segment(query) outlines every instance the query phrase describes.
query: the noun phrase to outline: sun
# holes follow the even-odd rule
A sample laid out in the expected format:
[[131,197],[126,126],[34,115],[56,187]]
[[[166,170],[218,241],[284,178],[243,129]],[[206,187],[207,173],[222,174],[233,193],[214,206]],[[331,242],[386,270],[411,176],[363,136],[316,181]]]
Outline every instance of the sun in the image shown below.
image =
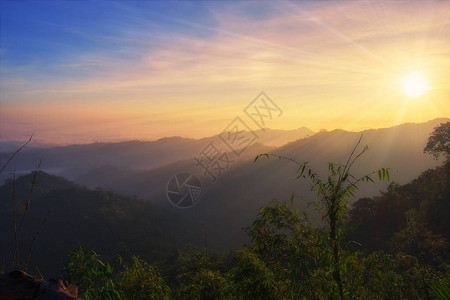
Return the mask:
[[427,90],[428,92],[429,88],[428,83],[426,79],[421,73],[416,71],[412,73],[405,77],[402,81],[402,88],[403,90],[408,96],[413,97],[417,97],[423,95]]

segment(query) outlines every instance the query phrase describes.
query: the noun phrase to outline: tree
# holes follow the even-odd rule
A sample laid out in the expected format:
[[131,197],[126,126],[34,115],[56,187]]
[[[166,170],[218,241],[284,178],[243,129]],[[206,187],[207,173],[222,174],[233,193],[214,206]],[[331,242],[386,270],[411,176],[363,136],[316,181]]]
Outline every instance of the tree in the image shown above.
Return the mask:
[[173,299],[199,299],[203,300],[226,299],[236,299],[232,295],[232,289],[231,284],[228,278],[224,277],[219,269],[216,261],[217,257],[212,256],[207,268],[205,253],[197,252],[190,256],[188,260],[177,277],[180,281],[180,285],[172,296]]
[[146,300],[159,299],[163,300],[169,298],[170,289],[160,274],[157,268],[149,264],[137,256],[133,256],[131,264],[127,265],[124,265],[124,271],[119,274],[118,279],[118,285],[125,298],[123,299],[139,299]]
[[64,267],[65,279],[70,282],[78,286],[80,292],[85,300],[94,299],[121,299],[121,294],[114,281],[113,269],[109,263],[101,261],[99,255],[92,249],[86,249],[79,247],[80,248],[70,251],[67,255],[67,260]]
[[[92,249],[85,249],[80,247],[67,253],[67,260],[64,267],[65,279],[77,285],[80,293],[84,299],[105,299],[109,300],[116,299],[169,299],[170,289],[156,267],[149,264],[137,256],[133,256],[130,263],[123,265],[124,271],[115,274],[113,269],[109,263],[101,260],[99,255]],[[122,265],[122,258],[119,256],[118,262]]]
[[417,210],[414,207],[406,212],[407,227],[395,233],[391,240],[391,248],[394,253],[402,252],[414,256],[422,263],[438,266],[448,260],[448,253],[449,245],[447,240],[441,236],[430,231],[425,224],[422,223],[418,218]]
[[272,201],[270,206],[261,208],[256,219],[247,230],[252,243],[252,251],[266,264],[269,269],[287,282],[291,295],[297,296],[301,295],[308,298],[317,298],[318,290],[317,285],[311,281],[316,281],[312,270],[318,267],[318,263],[319,258],[322,254],[319,243],[323,236],[324,231],[310,226],[306,213],[300,214],[299,210],[292,207],[294,197],[291,197],[290,204],[284,202]]
[[[362,138],[362,134],[349,156],[345,165],[330,163],[328,165],[329,174],[326,180],[322,180],[318,174],[308,165],[308,162],[301,163],[291,158],[279,155],[271,154],[261,154],[256,157],[255,161],[262,156],[288,160],[297,164],[297,178],[309,178],[312,184],[312,190],[317,192],[318,201],[313,203],[316,208],[324,212],[323,218],[327,225],[328,239],[326,249],[331,259],[332,263],[330,272],[337,286],[339,298],[344,300],[344,290],[342,278],[342,274],[341,248],[340,243],[343,236],[342,221],[347,208],[347,201],[349,197],[353,196],[358,184],[362,182],[374,182],[371,176],[377,172],[375,171],[359,178],[354,177],[350,172],[351,168],[358,159],[368,148],[366,145],[362,150],[358,150]],[[377,171],[380,179],[389,179],[389,174],[388,169],[384,168]]]
[[268,299],[288,299],[286,294],[288,287],[288,283],[281,280],[277,280],[276,274],[254,253],[250,250],[240,250],[235,252],[235,257],[238,261],[237,266],[230,271],[233,282],[235,286],[236,292],[240,299],[257,299],[261,300]]
[[446,155],[448,158],[450,155],[450,122],[442,123],[434,128],[434,131],[430,135],[426,146],[424,149],[424,153],[427,153],[433,155],[434,159],[438,159],[441,154]]

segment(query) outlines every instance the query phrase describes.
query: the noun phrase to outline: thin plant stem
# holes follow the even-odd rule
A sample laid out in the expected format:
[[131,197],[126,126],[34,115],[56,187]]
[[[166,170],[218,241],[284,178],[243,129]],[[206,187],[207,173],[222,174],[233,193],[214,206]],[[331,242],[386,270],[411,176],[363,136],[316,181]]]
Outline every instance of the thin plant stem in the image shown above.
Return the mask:
[[27,142],[24,143],[19,149],[15,151],[13,155],[10,156],[6,162],[2,167],[0,170],[0,174],[2,173],[7,166],[21,150],[26,147],[28,143],[30,143],[33,137],[33,134],[32,134]]

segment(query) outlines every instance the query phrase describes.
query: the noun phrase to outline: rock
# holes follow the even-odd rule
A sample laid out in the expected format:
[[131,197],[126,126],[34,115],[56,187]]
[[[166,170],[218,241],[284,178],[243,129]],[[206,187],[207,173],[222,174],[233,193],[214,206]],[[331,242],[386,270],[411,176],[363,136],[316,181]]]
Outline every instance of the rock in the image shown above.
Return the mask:
[[[78,299],[76,294],[71,293],[69,288],[70,286],[67,281],[61,279],[51,278],[41,283],[39,291],[39,299],[43,300],[44,299],[54,299],[63,300]],[[77,291],[77,289],[73,289],[72,285],[72,291]]]
[[77,300],[77,287],[69,284],[65,281],[61,279],[53,278],[44,281],[36,278],[22,271],[14,271],[8,274],[4,274],[0,275],[0,300]]

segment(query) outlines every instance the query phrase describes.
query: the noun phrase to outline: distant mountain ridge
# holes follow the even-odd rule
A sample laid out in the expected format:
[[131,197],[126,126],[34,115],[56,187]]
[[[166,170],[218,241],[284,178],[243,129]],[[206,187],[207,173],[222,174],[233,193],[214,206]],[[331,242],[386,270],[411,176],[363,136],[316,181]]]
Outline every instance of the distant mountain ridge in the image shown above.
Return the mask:
[[[114,143],[97,143],[51,147],[47,148],[28,148],[23,150],[5,172],[11,174],[14,170],[19,173],[28,172],[42,159],[42,169],[50,173],[60,175],[70,179],[74,179],[90,171],[108,164],[119,168],[128,169],[147,170],[163,166],[177,161],[191,158],[198,154],[211,140],[218,140],[218,136],[208,137],[200,139],[192,139],[175,136],[162,138],[155,141],[129,141]],[[311,135],[313,131],[303,127],[295,130],[282,130],[262,129],[255,132],[258,137],[255,142],[261,144],[272,147],[281,145]],[[0,153],[0,162],[4,162],[12,155],[11,151],[6,153]],[[6,176],[2,173],[3,177],[3,181]]]

